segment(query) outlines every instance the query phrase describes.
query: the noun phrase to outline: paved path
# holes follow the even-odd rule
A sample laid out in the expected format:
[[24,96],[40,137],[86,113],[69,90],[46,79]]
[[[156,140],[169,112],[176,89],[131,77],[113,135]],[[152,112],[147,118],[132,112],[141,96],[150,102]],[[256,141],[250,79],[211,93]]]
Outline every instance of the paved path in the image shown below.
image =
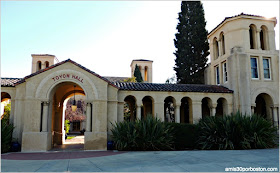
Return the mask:
[[[16,156],[17,153],[11,153],[2,155],[1,166],[3,172],[84,172],[198,172],[224,172],[226,167],[261,167],[268,168],[275,167],[279,170],[279,149],[263,149],[261,150],[228,150],[220,151],[212,150],[176,151],[143,152],[123,152],[103,151],[103,154],[107,152],[107,156],[99,156],[93,154],[93,151],[80,151],[80,154],[88,155],[92,154],[91,157],[78,158],[74,159],[68,158],[60,159],[58,158],[59,154],[51,160],[47,160],[49,151],[39,156],[45,160],[27,160],[32,158],[30,153],[21,153],[26,160],[8,160],[8,156],[12,159],[12,155]],[[72,152],[72,155],[79,155],[79,152]],[[66,152],[57,152],[61,155]],[[33,153],[34,156],[37,153]]]

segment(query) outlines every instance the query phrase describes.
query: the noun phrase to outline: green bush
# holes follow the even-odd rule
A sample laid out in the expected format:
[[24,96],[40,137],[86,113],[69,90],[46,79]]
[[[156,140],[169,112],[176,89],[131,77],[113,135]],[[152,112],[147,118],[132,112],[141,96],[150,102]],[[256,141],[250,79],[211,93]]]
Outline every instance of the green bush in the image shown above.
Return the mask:
[[65,128],[65,133],[68,134],[70,129],[70,121],[69,120],[65,120],[64,124]]
[[277,141],[277,129],[273,126],[271,122],[257,115],[248,116],[242,115],[238,111],[238,113],[227,116],[221,117],[214,117],[210,116],[200,120],[198,124],[199,135],[197,143],[200,149],[245,149],[266,148],[270,148],[276,145],[275,141]]
[[198,130],[197,125],[193,124],[177,123],[167,123],[169,124],[173,127],[174,139],[174,148],[177,150],[191,149],[195,149],[196,147],[196,143],[198,134]]
[[169,125],[160,121],[159,119],[148,115],[145,119],[141,120],[137,120],[133,122],[131,121],[125,121],[114,124],[112,130],[112,137],[114,141],[116,149],[121,150],[159,150],[171,150],[173,145],[173,138],[172,127]]
[[9,121],[7,120],[2,119],[1,122],[1,153],[5,153],[9,151],[11,146],[12,139],[12,135],[13,131],[14,128],[12,124],[9,124]]

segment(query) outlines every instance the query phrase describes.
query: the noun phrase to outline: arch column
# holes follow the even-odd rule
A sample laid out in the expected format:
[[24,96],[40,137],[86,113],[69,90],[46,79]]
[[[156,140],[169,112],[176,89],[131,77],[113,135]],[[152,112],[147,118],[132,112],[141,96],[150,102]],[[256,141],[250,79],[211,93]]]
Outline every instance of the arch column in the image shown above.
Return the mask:
[[254,109],[255,111],[256,104],[252,104],[251,107],[251,115],[255,114],[254,113]]
[[117,122],[121,122],[124,121],[124,102],[118,102],[118,110],[117,108],[118,112],[117,117]]
[[193,124],[195,124],[199,122],[199,121],[202,117],[202,102],[200,101],[194,101],[192,102],[193,110]]
[[42,122],[42,132],[47,132],[48,130],[47,125],[48,125],[47,121],[48,123],[48,111],[49,103],[50,102],[46,101],[41,102],[43,103],[43,115],[42,119],[43,117]]
[[216,110],[217,104],[212,104],[211,109],[211,114],[212,112],[211,116],[215,116],[216,114]]
[[[155,102],[154,105],[155,115],[162,121],[164,121],[164,102]],[[141,111],[141,106],[140,109]]]
[[141,120],[141,106],[138,106],[137,104],[136,113],[136,118],[140,120]]
[[86,131],[89,132],[91,131],[91,103],[89,102],[87,102],[86,107],[86,118],[87,116],[86,125]]
[[180,123],[180,105],[175,105],[175,121],[176,123]]
[[261,50],[260,37],[260,31],[258,28],[256,31],[256,49]]

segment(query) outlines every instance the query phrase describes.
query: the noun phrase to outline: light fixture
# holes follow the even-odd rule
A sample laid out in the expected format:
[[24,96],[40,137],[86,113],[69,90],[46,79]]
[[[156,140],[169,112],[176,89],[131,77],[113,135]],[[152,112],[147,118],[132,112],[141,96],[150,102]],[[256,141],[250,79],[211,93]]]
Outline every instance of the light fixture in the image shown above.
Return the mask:
[[72,107],[72,111],[75,112],[77,108],[75,97],[75,89],[76,85],[74,85],[74,99],[73,103],[71,107]]

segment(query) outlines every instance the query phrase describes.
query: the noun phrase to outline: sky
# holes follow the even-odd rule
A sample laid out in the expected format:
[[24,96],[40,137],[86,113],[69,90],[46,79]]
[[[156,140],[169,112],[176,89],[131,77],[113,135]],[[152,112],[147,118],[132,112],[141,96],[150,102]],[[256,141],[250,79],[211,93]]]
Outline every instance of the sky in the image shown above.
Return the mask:
[[[31,65],[32,59],[31,54],[50,54],[54,55],[61,61],[65,60],[69,58],[102,76],[111,76],[130,77],[130,64],[133,59],[147,59],[153,61],[153,83],[164,83],[167,78],[171,77],[176,73],[173,69],[175,62],[175,58],[174,54],[175,50],[174,41],[180,8],[181,1],[67,1],[1,1],[1,77],[25,77],[31,73]],[[258,15],[266,17],[276,17],[278,22],[275,28],[276,40],[276,49],[279,49],[279,1],[202,1],[205,13],[206,27],[209,32],[219,24],[226,17],[230,17],[241,13]]]

